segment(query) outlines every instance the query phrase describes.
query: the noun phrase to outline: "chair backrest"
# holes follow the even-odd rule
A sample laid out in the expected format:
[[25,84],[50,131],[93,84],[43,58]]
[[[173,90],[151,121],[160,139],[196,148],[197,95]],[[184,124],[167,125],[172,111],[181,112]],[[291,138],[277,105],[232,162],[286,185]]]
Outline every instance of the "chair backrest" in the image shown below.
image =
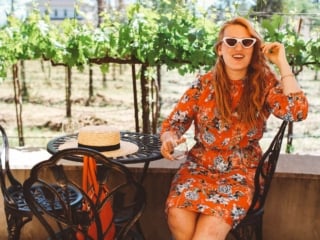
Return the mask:
[[[4,167],[5,167],[4,163],[8,161],[9,151],[9,145],[7,136],[5,131],[3,127],[0,124],[1,137],[1,141],[0,158],[0,179],[1,189],[2,193],[6,193],[6,188],[5,175],[6,173]],[[4,158],[4,162],[3,160]]]
[[283,121],[279,129],[268,148],[264,153],[258,165],[255,176],[254,183],[255,189],[252,202],[247,214],[249,217],[254,214],[262,210],[267,196],[276,167],[281,149],[283,137],[284,137],[286,127],[288,123],[287,121]]
[[[117,162],[108,159],[103,155],[96,151],[84,148],[74,148],[60,151],[53,155],[47,160],[39,163],[31,169],[30,177],[25,181],[23,186],[25,197],[33,213],[39,220],[45,228],[51,239],[80,239],[77,237],[80,231],[85,239],[103,239],[111,231],[112,226],[116,226],[116,232],[115,239],[123,239],[140,217],[145,206],[145,195],[144,188],[134,178],[127,167]],[[99,201],[94,201],[82,187],[82,171],[83,161],[72,160],[76,155],[89,157],[96,162],[98,169],[97,179],[100,186],[107,186],[108,190],[106,194],[98,197]],[[113,220],[107,228],[103,227],[100,213],[106,204],[111,204]],[[96,229],[95,236],[88,236],[88,230],[94,222]],[[40,190],[36,194],[33,190],[35,185]],[[41,197],[45,201],[38,201]],[[71,192],[70,189],[74,189],[74,193]],[[86,210],[82,207],[86,204]],[[43,203],[50,203],[49,206]]]
[[0,124],[1,139],[1,143],[2,145],[0,151],[0,181],[1,189],[4,199],[5,203],[9,204],[12,207],[18,207],[10,194],[9,194],[8,190],[9,188],[11,192],[16,191],[22,191],[22,184],[16,179],[14,177],[10,169],[9,162],[9,143],[7,135],[5,130]]
[[244,240],[255,239],[260,240],[263,238],[262,229],[264,206],[269,190],[276,167],[281,149],[283,139],[286,127],[288,122],[284,120],[281,125],[279,129],[268,148],[264,153],[261,158],[257,167],[255,175],[254,182],[255,189],[252,202],[244,219],[242,219],[238,225],[234,228],[230,232],[233,237],[238,240]]

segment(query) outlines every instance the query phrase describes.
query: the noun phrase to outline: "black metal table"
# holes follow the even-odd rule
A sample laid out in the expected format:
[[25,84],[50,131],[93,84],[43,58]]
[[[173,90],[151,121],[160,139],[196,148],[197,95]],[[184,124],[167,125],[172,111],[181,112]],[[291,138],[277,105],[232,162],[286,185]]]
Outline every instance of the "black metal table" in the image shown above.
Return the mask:
[[[144,163],[143,171],[141,177],[140,182],[143,182],[147,171],[149,167],[150,162],[161,159],[162,157],[160,150],[161,143],[160,140],[159,135],[133,132],[124,131],[126,132],[120,132],[121,140],[131,142],[135,144],[139,147],[138,151],[132,154],[127,155],[118,157],[110,158],[110,159],[118,161],[121,163],[126,164]],[[47,151],[52,154],[56,153],[60,150],[59,147],[66,142],[71,140],[76,139],[78,134],[70,134],[55,138],[49,141],[47,145]],[[74,160],[80,160],[80,156],[74,156]]]

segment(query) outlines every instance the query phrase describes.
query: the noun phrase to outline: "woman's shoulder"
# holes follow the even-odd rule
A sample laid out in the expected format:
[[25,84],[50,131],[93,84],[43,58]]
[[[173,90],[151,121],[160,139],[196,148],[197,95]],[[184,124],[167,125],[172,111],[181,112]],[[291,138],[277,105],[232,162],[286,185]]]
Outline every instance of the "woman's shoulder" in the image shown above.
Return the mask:
[[200,77],[199,78],[203,81],[212,81],[213,77],[213,71],[209,71],[201,75],[199,75]]
[[199,75],[198,79],[198,83],[203,87],[205,87],[211,85],[212,85],[213,77],[213,72],[211,71],[209,71],[201,75]]

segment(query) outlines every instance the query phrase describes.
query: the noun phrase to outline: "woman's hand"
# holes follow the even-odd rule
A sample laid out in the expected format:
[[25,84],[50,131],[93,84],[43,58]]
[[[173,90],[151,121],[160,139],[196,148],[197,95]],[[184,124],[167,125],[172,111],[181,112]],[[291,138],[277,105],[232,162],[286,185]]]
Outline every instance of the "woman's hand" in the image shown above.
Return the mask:
[[161,136],[161,143],[162,141],[161,149],[161,153],[163,157],[169,160],[175,160],[175,159],[172,154],[174,152],[174,148],[178,145],[184,142],[186,142],[186,138],[182,137],[183,138],[178,138],[176,135],[171,132],[164,132]]
[[278,42],[274,42],[270,43],[266,43],[262,45],[261,50],[268,60],[279,67],[280,69],[283,64],[287,64],[285,49],[284,45]]
[[293,93],[301,91],[301,89],[292,72],[291,67],[288,62],[286,56],[285,49],[284,45],[278,42],[274,42],[272,43],[266,43],[262,45],[261,50],[269,61],[273,63],[279,68],[280,76],[280,81],[282,85],[284,94],[288,95],[291,93]]

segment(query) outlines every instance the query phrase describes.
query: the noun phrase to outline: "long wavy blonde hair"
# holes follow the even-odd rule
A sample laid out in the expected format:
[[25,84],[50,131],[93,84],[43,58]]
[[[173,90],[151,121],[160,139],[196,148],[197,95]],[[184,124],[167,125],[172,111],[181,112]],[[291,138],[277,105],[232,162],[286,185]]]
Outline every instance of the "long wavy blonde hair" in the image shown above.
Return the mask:
[[[218,55],[218,48],[222,43],[222,39],[224,36],[224,32],[227,27],[231,25],[240,25],[246,28],[251,36],[252,37],[257,39],[254,48],[251,61],[247,70],[247,75],[245,79],[243,79],[244,83],[244,88],[239,105],[237,107],[237,112],[241,121],[250,125],[253,126],[258,118],[261,117],[261,112],[265,99],[264,90],[266,86],[265,79],[267,74],[271,73],[270,67],[267,64],[267,62],[261,50],[262,40],[260,36],[255,30],[250,22],[246,19],[242,17],[238,17],[226,22],[222,27],[218,35],[217,42],[214,49]],[[222,56],[219,56],[216,63],[212,69],[214,78],[213,84],[215,90],[217,105],[220,111],[221,117],[225,122],[230,122],[232,111],[232,104],[230,92],[231,92],[231,81],[227,75],[225,68],[225,64]]]

